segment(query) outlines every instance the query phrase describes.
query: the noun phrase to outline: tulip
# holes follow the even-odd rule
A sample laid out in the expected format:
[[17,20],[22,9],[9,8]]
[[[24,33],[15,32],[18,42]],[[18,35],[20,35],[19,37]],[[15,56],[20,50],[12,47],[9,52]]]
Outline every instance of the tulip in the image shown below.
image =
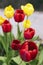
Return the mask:
[[5,20],[6,19],[1,16],[0,17],[0,24],[1,26],[4,22]]
[[35,42],[29,41],[25,41],[22,45],[20,51],[20,56],[23,61],[28,62],[36,58],[36,57],[38,53],[38,48]]
[[2,23],[2,28],[3,32],[8,33],[6,32],[11,32],[12,27],[8,20],[5,20],[3,24]]
[[32,25],[31,24],[30,20],[24,20],[23,25],[24,28],[28,28]]
[[22,11],[24,10],[16,10],[14,14],[14,18],[17,23],[18,21],[18,23],[23,21],[25,16],[24,12]]
[[32,4],[28,3],[27,4],[23,6],[22,4],[21,8],[27,16],[31,15],[34,11],[34,8]]
[[27,39],[32,39],[35,34],[35,30],[32,28],[27,28],[24,32],[24,38]]
[[19,50],[21,46],[20,41],[18,40],[13,40],[13,42],[11,44],[11,48],[14,50]]
[[6,7],[5,7],[4,11],[4,15],[8,18],[12,18],[14,14],[14,8],[10,5]]

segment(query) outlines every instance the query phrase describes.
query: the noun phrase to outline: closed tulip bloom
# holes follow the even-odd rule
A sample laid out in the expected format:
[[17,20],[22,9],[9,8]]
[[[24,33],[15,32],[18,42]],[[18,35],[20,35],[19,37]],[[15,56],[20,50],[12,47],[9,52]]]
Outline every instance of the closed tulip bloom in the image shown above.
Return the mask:
[[23,26],[24,28],[28,28],[32,25],[31,24],[30,20],[24,20],[23,22]]
[[7,33],[10,32],[11,32],[12,28],[12,26],[8,20],[5,20],[3,24],[2,23],[2,28],[3,32]]
[[10,5],[6,7],[5,7],[4,11],[4,15],[8,18],[12,18],[14,14],[14,8]]
[[35,34],[35,30],[32,28],[26,28],[28,29],[24,30],[24,38],[27,39],[32,39]]
[[19,50],[21,46],[20,41],[18,40],[13,40],[13,42],[11,44],[11,48],[14,50]]
[[34,11],[34,8],[32,4],[31,3],[27,3],[27,4],[23,6],[22,4],[21,8],[27,16],[31,15]]
[[19,22],[18,23],[23,21],[25,16],[24,12],[22,12],[24,11],[19,9],[17,10],[16,10],[14,14],[14,18],[15,22]]
[[36,57],[38,53],[38,48],[36,44],[37,43],[35,43],[31,41],[25,41],[22,45],[20,51],[20,56],[23,61],[28,62],[36,58]]

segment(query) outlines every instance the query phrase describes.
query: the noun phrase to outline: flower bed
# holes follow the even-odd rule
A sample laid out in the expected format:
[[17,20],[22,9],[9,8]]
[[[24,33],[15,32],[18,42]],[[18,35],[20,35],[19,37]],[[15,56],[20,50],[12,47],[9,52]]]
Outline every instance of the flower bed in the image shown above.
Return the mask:
[[[0,26],[2,27],[3,35],[0,35],[0,42],[2,46],[2,47],[1,51],[3,48],[4,53],[3,51],[3,55],[0,56],[0,62],[4,65],[14,65],[12,64],[17,65],[41,65],[43,62],[43,58],[42,57],[43,53],[43,49],[41,45],[41,41],[39,37],[40,36],[35,36],[35,31],[36,33],[35,29],[31,28],[31,23],[29,19],[28,21],[28,16],[32,15],[34,11],[34,8],[32,4],[28,3],[26,5],[22,5],[21,8],[21,9],[14,10],[14,9],[11,5],[7,6],[4,10],[4,15],[9,19],[3,18],[4,17],[0,16]],[[13,27],[11,23],[10,22],[10,18],[12,18],[13,16],[14,20],[17,24],[17,35],[16,38],[12,32],[12,29]],[[23,23],[24,30],[20,31],[19,23],[23,22],[21,23]],[[26,15],[26,18],[27,16],[26,20],[24,19]],[[37,41],[39,42],[36,42]]]

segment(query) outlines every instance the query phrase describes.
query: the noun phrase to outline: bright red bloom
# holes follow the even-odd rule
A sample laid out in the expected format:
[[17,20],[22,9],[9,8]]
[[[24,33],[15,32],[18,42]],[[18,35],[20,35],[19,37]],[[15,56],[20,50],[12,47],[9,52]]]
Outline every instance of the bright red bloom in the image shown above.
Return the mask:
[[22,22],[24,19],[25,15],[23,11],[24,10],[18,10],[20,9],[16,10],[14,14],[14,18],[16,22]]
[[27,62],[31,60],[35,59],[36,56],[38,52],[38,48],[36,44],[36,43],[29,41],[25,41],[21,47],[20,52],[20,56],[22,59],[23,60]]
[[24,33],[24,37],[25,39],[29,39],[33,38],[34,34],[35,34],[35,30],[33,28],[29,28],[25,30]]
[[12,27],[8,20],[4,20],[6,21],[2,24],[3,33],[4,31],[6,33],[11,31]]
[[18,40],[13,40],[12,45],[11,43],[11,48],[14,50],[19,50],[21,47],[20,41]]

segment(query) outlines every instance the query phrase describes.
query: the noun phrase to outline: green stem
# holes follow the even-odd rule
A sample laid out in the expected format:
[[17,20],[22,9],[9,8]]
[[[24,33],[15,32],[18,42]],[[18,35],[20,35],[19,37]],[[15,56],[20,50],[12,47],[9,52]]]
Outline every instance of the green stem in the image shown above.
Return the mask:
[[19,27],[19,23],[17,23],[17,37],[18,35],[17,39],[19,39],[20,35],[19,33],[20,31]]
[[9,65],[8,55],[10,54],[8,54],[9,50],[9,42],[8,33],[4,33],[5,38],[6,48],[6,55],[7,59],[6,60],[6,64]]

